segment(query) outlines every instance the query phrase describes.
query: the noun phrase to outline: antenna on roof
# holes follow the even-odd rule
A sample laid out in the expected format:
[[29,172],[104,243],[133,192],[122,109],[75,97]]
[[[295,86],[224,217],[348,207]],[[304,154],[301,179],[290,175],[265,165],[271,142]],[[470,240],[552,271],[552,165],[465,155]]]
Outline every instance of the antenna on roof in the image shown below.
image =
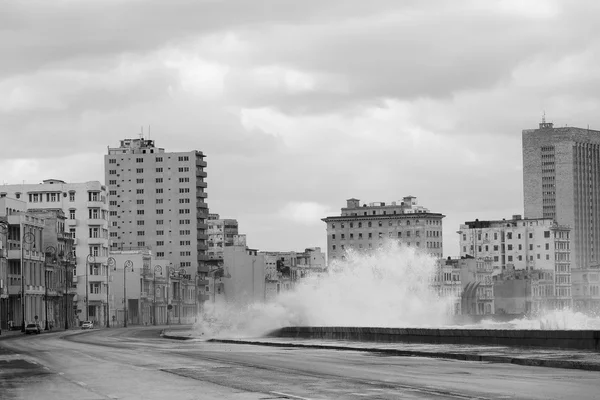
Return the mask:
[[143,126],[141,126],[140,139],[143,139]]

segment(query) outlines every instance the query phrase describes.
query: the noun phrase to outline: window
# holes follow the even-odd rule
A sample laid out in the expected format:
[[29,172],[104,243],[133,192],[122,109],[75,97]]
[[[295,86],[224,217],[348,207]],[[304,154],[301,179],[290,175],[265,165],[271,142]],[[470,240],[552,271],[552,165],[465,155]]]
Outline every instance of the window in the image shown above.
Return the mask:
[[180,230],[179,233],[181,235],[190,235],[191,233],[191,231],[189,230]]
[[350,233],[350,239],[354,239],[354,234],[352,233]]
[[108,215],[113,216],[117,216],[117,211],[110,211],[110,214]]
[[109,185],[115,185],[117,184],[116,180],[109,180]]
[[136,204],[141,205],[145,204],[144,203],[144,200],[142,199],[137,199],[136,202]]
[[189,251],[181,251],[180,254],[180,256],[184,257],[185,256],[191,256],[191,252]]
[[507,239],[512,239],[512,232],[508,232],[506,235]]
[[158,246],[162,246],[164,245],[164,241],[157,241],[156,244]]
[[115,170],[109,170],[109,175],[115,175],[117,171]]
[[179,193],[189,193],[190,191],[190,189],[188,188],[179,188]]
[[359,228],[362,228],[362,222],[359,222],[358,225]]
[[187,177],[183,178],[179,178],[179,183],[185,183],[189,182],[189,178]]
[[143,168],[137,168],[136,171],[136,173],[143,173]]
[[513,256],[511,255],[508,256],[508,261],[512,262],[513,260]]
[[156,212],[157,215],[162,215],[163,213],[163,209],[157,209]]
[[191,241],[180,241],[180,246],[187,246],[191,245]]
[[509,244],[507,247],[507,248],[510,252],[513,248],[512,244]]
[[98,238],[99,236],[99,228],[97,227],[91,227],[93,228],[89,228],[89,238]]
[[161,173],[163,172],[163,168],[162,167],[158,167],[157,169],[156,167],[156,173]]
[[159,236],[164,235],[164,231],[163,230],[159,230],[156,232],[157,236]]
[[546,254],[546,260],[549,260],[550,258],[548,254]]
[[116,163],[116,159],[109,159],[109,164],[115,164]]
[[157,188],[156,191],[157,194],[162,194],[163,192],[163,188]]
[[143,236],[145,235],[145,231],[137,231],[137,236]]
[[493,251],[498,251],[499,250],[499,246],[498,245],[494,245],[493,249],[495,250]]
[[179,203],[182,204],[186,203],[190,203],[190,199],[188,198],[181,198],[180,200],[179,198]]
[[136,183],[138,184],[142,184],[144,183],[144,179],[136,179]]
[[549,243],[546,243],[545,245],[545,249],[548,250],[549,250]]
[[341,234],[341,240],[344,240],[345,238],[345,234]]
[[144,189],[136,189],[136,194],[144,194]]
[[138,247],[145,247],[145,242],[143,241],[138,241],[137,244]]
[[494,256],[494,261],[497,262],[499,261],[499,256]]
[[99,219],[100,217],[100,209],[98,208],[92,208],[88,209],[88,215],[89,219]]
[[109,200],[109,205],[111,206],[115,206],[117,205],[117,201],[115,200],[111,200],[110,202]]
[[145,221],[143,220],[138,220],[137,223],[138,226],[143,226],[145,223]]
[[70,209],[69,212],[69,219],[73,219],[77,218],[75,216],[75,211],[77,210],[73,209]]
[[162,225],[163,224],[163,220],[156,220],[156,224],[158,225]]
[[186,224],[190,224],[192,222],[188,219],[184,220],[179,220],[179,224],[183,224],[182,225]]
[[156,162],[163,162],[163,157],[156,157]]
[[190,213],[190,209],[179,209],[179,214],[188,214]]
[[137,210],[137,215],[144,215],[144,210]]
[[178,159],[178,161],[189,161],[189,157],[187,156],[179,156]]
[[164,252],[158,252],[156,253],[157,257],[158,258],[163,258],[164,256]]
[[368,238],[371,239],[372,239],[372,233],[368,233]]
[[336,245],[332,245],[332,250],[336,250]]
[[156,178],[156,183],[163,183],[163,178]]
[[136,163],[142,163],[143,162],[143,158],[136,158]]
[[179,167],[178,170],[178,172],[189,172],[189,167]]
[[363,237],[362,233],[359,233],[358,236],[359,239],[362,239]]
[[118,232],[110,232],[110,237],[113,238],[118,236],[117,233]]
[[533,250],[533,244],[531,244],[530,243],[529,248],[530,251]]
[[550,231],[545,231],[544,234],[544,238],[550,238]]
[[163,199],[161,198],[157,198],[156,200],[156,204],[163,204]]
[[117,195],[117,191],[115,190],[110,190],[109,193],[110,196],[115,196]]

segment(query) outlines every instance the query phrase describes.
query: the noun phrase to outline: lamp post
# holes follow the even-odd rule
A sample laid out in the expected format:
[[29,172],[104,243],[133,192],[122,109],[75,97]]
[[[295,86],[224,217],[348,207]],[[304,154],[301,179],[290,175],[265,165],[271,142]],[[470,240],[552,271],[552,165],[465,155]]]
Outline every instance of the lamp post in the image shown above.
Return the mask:
[[[68,310],[68,278],[69,272],[68,267],[70,263],[71,265],[72,259],[72,253],[68,252],[65,267],[65,293],[64,297],[65,307],[65,330],[69,329],[68,320],[69,315]],[[72,279],[73,274],[71,272],[71,281]]]
[[182,268],[178,271],[180,279],[179,285],[180,287],[179,295],[179,324],[181,324],[182,305],[183,287],[182,283],[184,282],[184,277],[186,273],[186,269]]
[[110,329],[110,322],[109,301],[109,281],[110,283],[109,277],[110,279],[109,274],[110,268],[115,268],[116,270],[116,262],[115,258],[111,257],[110,256],[107,260],[107,266],[106,277],[107,281],[106,286],[106,296],[107,294],[106,301],[106,327]]
[[194,284],[195,290],[194,288],[195,298],[195,323],[197,323],[198,317],[198,296],[199,294],[198,277],[202,276],[200,274],[196,273],[195,275]]
[[157,323],[156,302],[156,273],[159,272],[162,274],[162,266],[158,265],[157,264],[154,268],[153,286],[154,296],[153,306],[154,314],[153,318],[154,320],[154,324],[156,327]]
[[[7,227],[8,229],[7,222],[3,221],[0,221],[0,234],[3,236],[7,236],[8,232]],[[7,256],[3,253],[7,251],[6,247],[2,241],[2,252],[2,256],[0,256],[0,270],[1,268],[1,258],[7,259]],[[2,303],[2,299],[0,296],[0,336],[1,334],[1,330],[2,326],[1,319],[2,313],[1,309]],[[0,286],[0,295],[1,293],[3,288],[4,287]],[[6,282],[4,279],[0,279],[3,283]]]
[[90,263],[94,263],[95,265],[95,260],[96,260],[95,256],[91,254],[88,254],[86,258],[86,295],[85,299],[86,315],[86,321],[89,321],[89,286],[88,281],[89,271],[89,267]]
[[171,306],[169,303],[169,297],[170,279],[170,275],[175,272],[175,270],[172,266],[168,266],[166,269],[167,275],[167,325],[170,325],[170,319],[169,306]]
[[[48,317],[48,281],[47,272],[45,269],[44,273],[45,281],[45,299],[44,297],[45,303],[44,302],[45,309],[45,330],[47,331],[49,330]],[[50,256],[52,258],[51,259],[56,257],[56,248],[53,246],[47,246],[45,250],[46,256],[46,257]]]
[[25,299],[26,299],[25,295],[24,272],[24,245],[25,243],[29,244],[33,243],[33,247],[35,250],[35,237],[33,233],[29,232],[24,232],[24,226],[25,225],[21,224],[22,230],[23,232],[21,244],[21,306],[22,310],[21,327],[21,332],[25,332]]
[[127,296],[126,277],[126,272],[128,268],[132,268],[131,269],[133,273],[133,263],[131,260],[127,260],[124,264],[124,327],[127,327],[128,314],[127,301]]

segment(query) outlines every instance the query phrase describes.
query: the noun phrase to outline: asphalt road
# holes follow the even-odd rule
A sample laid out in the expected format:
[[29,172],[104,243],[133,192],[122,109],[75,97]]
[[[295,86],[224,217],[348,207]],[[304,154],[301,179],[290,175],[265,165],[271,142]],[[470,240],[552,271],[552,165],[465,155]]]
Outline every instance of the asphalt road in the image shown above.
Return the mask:
[[596,372],[421,358],[391,357],[370,353],[222,344],[197,341],[173,341],[159,337],[159,329],[130,327],[125,329],[109,329],[83,332],[61,332],[30,336],[18,336],[0,339],[0,399],[239,399],[528,399],[600,399],[600,375]]

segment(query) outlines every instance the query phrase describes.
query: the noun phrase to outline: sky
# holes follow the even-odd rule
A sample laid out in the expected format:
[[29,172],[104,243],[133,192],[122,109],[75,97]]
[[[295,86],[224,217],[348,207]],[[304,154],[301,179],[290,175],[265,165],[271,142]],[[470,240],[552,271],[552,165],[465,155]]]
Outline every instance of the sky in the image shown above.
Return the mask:
[[458,226],[466,220],[507,218],[523,212],[521,130],[537,127],[544,112],[549,123],[600,129],[598,107],[600,46],[599,3],[594,1],[488,0],[371,0],[168,0],[57,0],[49,1],[3,1],[0,10],[0,183],[34,183],[51,178],[74,182],[97,180],[104,182],[103,155],[123,138],[149,137],[168,151],[202,150],[206,155],[209,211],[237,220],[251,247],[263,250],[297,250],[318,246],[326,248],[326,227],[321,218],[339,214],[348,197],[367,202],[392,202],[410,194],[431,211],[444,214],[444,256],[458,256]]

